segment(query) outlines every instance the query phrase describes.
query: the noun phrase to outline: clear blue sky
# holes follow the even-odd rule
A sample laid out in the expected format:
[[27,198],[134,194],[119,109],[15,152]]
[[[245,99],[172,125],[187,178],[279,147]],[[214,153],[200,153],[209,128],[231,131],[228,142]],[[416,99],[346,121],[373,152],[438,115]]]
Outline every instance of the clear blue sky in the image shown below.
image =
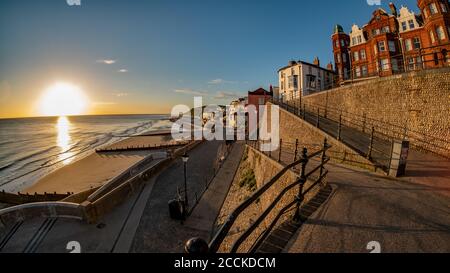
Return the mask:
[[[181,103],[192,104],[192,94],[206,94],[207,102],[224,103],[229,102],[233,94],[244,95],[248,90],[277,83],[276,71],[291,59],[313,60],[317,55],[324,67],[332,58],[330,38],[334,25],[340,23],[348,33],[353,22],[362,25],[367,23],[376,6],[369,6],[365,0],[268,1],[252,0],[81,0],[81,6],[69,6],[65,0],[0,0],[0,109],[0,116],[19,115],[36,99],[42,90],[53,82],[62,80],[81,86],[97,106],[96,113],[133,112],[169,112],[173,105]],[[394,2],[397,6],[406,5],[417,13],[416,0],[399,0]],[[115,60],[113,64],[102,64],[99,60]],[[382,1],[383,7],[387,10],[388,1]],[[32,115],[31,110],[22,115]]]

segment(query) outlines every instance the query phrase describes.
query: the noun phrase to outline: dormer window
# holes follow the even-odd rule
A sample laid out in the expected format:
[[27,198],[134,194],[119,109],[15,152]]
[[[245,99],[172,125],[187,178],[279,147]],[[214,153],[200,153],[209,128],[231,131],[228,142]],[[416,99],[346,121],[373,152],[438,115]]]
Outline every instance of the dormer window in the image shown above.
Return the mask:
[[408,21],[409,27],[411,30],[415,28],[414,20],[410,20]]
[[357,38],[358,42],[358,43],[362,43],[362,38],[360,34]]
[[438,13],[437,7],[435,3],[433,3],[429,5],[430,11],[432,16],[433,15]]

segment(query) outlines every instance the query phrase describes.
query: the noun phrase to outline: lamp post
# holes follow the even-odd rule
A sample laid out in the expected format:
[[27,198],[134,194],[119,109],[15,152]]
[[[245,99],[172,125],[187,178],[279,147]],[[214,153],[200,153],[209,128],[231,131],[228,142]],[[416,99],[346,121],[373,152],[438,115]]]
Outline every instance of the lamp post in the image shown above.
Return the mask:
[[184,166],[184,197],[185,209],[187,209],[189,205],[188,204],[187,186],[187,163],[189,159],[189,155],[188,157],[187,153],[183,153],[185,154],[182,157],[182,158]]

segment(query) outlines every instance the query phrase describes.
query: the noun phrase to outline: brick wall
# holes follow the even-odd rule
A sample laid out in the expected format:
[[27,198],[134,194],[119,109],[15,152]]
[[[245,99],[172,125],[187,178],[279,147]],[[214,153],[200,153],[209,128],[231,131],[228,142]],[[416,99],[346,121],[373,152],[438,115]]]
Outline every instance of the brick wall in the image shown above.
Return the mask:
[[328,109],[328,115],[332,118],[338,118],[338,112],[342,111],[343,115],[351,121],[361,121],[361,117],[366,115],[368,126],[375,126],[378,131],[388,135],[387,138],[392,137],[401,138],[404,131],[403,127],[407,126],[407,134],[413,146],[445,156],[450,158],[450,68],[443,68],[407,73],[399,75],[374,79],[303,97],[302,103],[309,105],[320,106]]

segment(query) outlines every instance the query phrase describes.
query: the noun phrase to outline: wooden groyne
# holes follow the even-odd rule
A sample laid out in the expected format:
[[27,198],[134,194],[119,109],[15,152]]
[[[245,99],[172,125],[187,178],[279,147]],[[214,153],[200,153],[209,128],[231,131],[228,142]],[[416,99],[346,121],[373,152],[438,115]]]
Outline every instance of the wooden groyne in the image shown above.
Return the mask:
[[42,202],[59,201],[68,197],[74,193],[59,194],[57,193],[51,193],[37,194],[39,193],[31,194],[26,194],[20,193],[20,192],[16,194],[3,191],[1,191],[0,194],[0,203],[2,203],[14,205],[18,205],[30,203]]
[[154,145],[130,146],[114,148],[106,148],[96,149],[96,153],[120,152],[134,151],[153,150],[162,150],[184,146],[188,143],[173,143],[175,144],[158,145]]

